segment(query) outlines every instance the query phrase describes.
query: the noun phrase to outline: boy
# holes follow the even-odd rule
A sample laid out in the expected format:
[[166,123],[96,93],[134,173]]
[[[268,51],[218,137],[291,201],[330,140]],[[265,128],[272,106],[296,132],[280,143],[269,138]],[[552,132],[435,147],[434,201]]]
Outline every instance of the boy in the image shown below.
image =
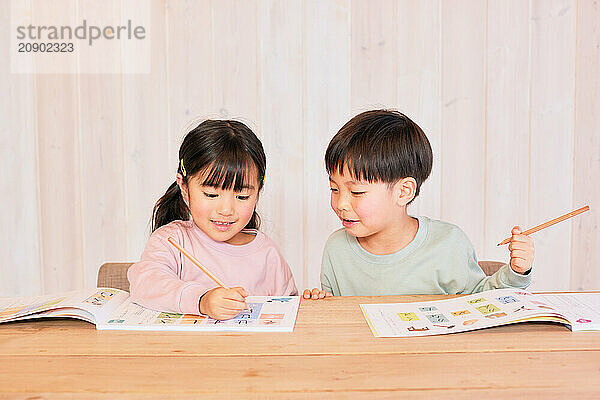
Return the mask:
[[345,227],[331,234],[325,246],[322,263],[321,282],[322,289],[305,290],[302,297],[316,299],[334,295],[448,294],[481,292],[489,289],[511,287],[526,288],[531,282],[531,268],[534,256],[533,239],[523,234],[518,226],[513,228],[510,249],[510,265],[504,265],[493,276],[486,276],[479,266],[472,244],[461,229],[454,225],[424,217],[413,217],[407,214],[407,206],[419,193],[422,184],[431,172],[433,156],[430,144],[422,129],[406,116],[396,111],[374,110],[359,114],[346,123],[331,141],[326,151],[325,160],[331,187],[331,206]]

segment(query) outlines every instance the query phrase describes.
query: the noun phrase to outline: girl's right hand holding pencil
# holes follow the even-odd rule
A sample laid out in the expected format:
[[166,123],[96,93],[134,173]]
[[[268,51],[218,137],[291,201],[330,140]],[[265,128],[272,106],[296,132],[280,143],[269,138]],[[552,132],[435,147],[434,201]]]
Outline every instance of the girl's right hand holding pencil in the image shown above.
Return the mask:
[[245,298],[249,295],[243,287],[234,287],[229,289],[222,287],[218,287],[208,291],[200,298],[199,305],[199,310],[201,314],[205,314],[214,319],[221,320],[231,319],[241,312],[242,310],[247,309]]

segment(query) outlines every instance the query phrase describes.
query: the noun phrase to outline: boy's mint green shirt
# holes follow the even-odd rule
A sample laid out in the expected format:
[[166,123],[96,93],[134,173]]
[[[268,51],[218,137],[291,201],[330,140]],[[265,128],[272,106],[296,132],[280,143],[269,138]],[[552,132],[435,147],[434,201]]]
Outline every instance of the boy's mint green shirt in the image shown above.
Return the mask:
[[335,295],[352,296],[416,294],[445,294],[474,293],[497,288],[526,288],[531,282],[531,273],[524,275],[516,273],[506,263],[493,276],[486,276],[478,264],[474,248],[464,232],[458,227],[452,224],[420,216],[416,217],[419,223],[418,231],[414,238],[406,247],[395,253],[387,255],[375,255],[362,248],[355,237],[351,236],[343,228],[331,234],[325,246],[322,263],[321,282],[322,289]]

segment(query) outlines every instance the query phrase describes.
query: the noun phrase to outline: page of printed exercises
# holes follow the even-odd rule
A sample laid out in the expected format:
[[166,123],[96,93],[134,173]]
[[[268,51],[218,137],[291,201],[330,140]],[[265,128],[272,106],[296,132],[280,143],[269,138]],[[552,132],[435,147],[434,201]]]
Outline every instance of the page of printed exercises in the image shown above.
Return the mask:
[[366,320],[375,337],[398,337],[425,336],[461,332],[526,321],[545,321],[558,322],[569,325],[573,331],[594,330],[600,329],[600,293],[582,293],[542,295],[516,289],[498,289],[450,299],[413,303],[360,304]]
[[131,302],[127,292],[111,288],[95,288],[61,294],[15,298],[0,298],[0,323],[29,319],[36,319],[46,317],[67,317],[81,319],[95,324],[98,330],[148,330],[171,331],[240,331],[293,332],[299,305],[299,296],[252,296],[245,298],[248,308],[232,319],[223,321],[213,319],[206,316],[181,314],[148,309]]
[[112,288],[94,288],[68,292],[60,294],[12,298],[0,298],[0,322],[6,322],[27,319],[50,317],[67,317],[81,319],[93,323],[106,320],[112,312],[129,297],[129,292]]
[[219,321],[206,316],[189,314],[184,314],[164,312],[148,309],[140,306],[127,299],[106,322],[97,325],[98,330],[162,330],[167,331],[171,330],[184,331],[241,331],[254,332],[261,331],[284,332],[293,332],[299,305],[299,296],[250,296],[245,299],[248,309],[241,312],[235,317],[229,320]]
[[561,315],[568,319],[573,331],[595,331],[600,330],[600,293],[590,293],[581,292],[577,293],[535,293],[537,299],[560,311]]

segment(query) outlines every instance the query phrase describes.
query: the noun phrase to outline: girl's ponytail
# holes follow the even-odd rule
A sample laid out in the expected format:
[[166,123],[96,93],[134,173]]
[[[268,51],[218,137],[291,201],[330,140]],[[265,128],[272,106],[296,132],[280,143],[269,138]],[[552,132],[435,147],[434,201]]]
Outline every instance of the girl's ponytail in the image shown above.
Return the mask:
[[160,227],[176,220],[189,220],[189,209],[184,200],[177,182],[174,182],[168,189],[164,195],[158,200],[153,209],[152,224],[152,232],[153,232]]
[[245,229],[259,229],[260,227],[261,220],[260,217],[256,211],[254,211],[252,216],[250,220],[246,226],[245,225]]

